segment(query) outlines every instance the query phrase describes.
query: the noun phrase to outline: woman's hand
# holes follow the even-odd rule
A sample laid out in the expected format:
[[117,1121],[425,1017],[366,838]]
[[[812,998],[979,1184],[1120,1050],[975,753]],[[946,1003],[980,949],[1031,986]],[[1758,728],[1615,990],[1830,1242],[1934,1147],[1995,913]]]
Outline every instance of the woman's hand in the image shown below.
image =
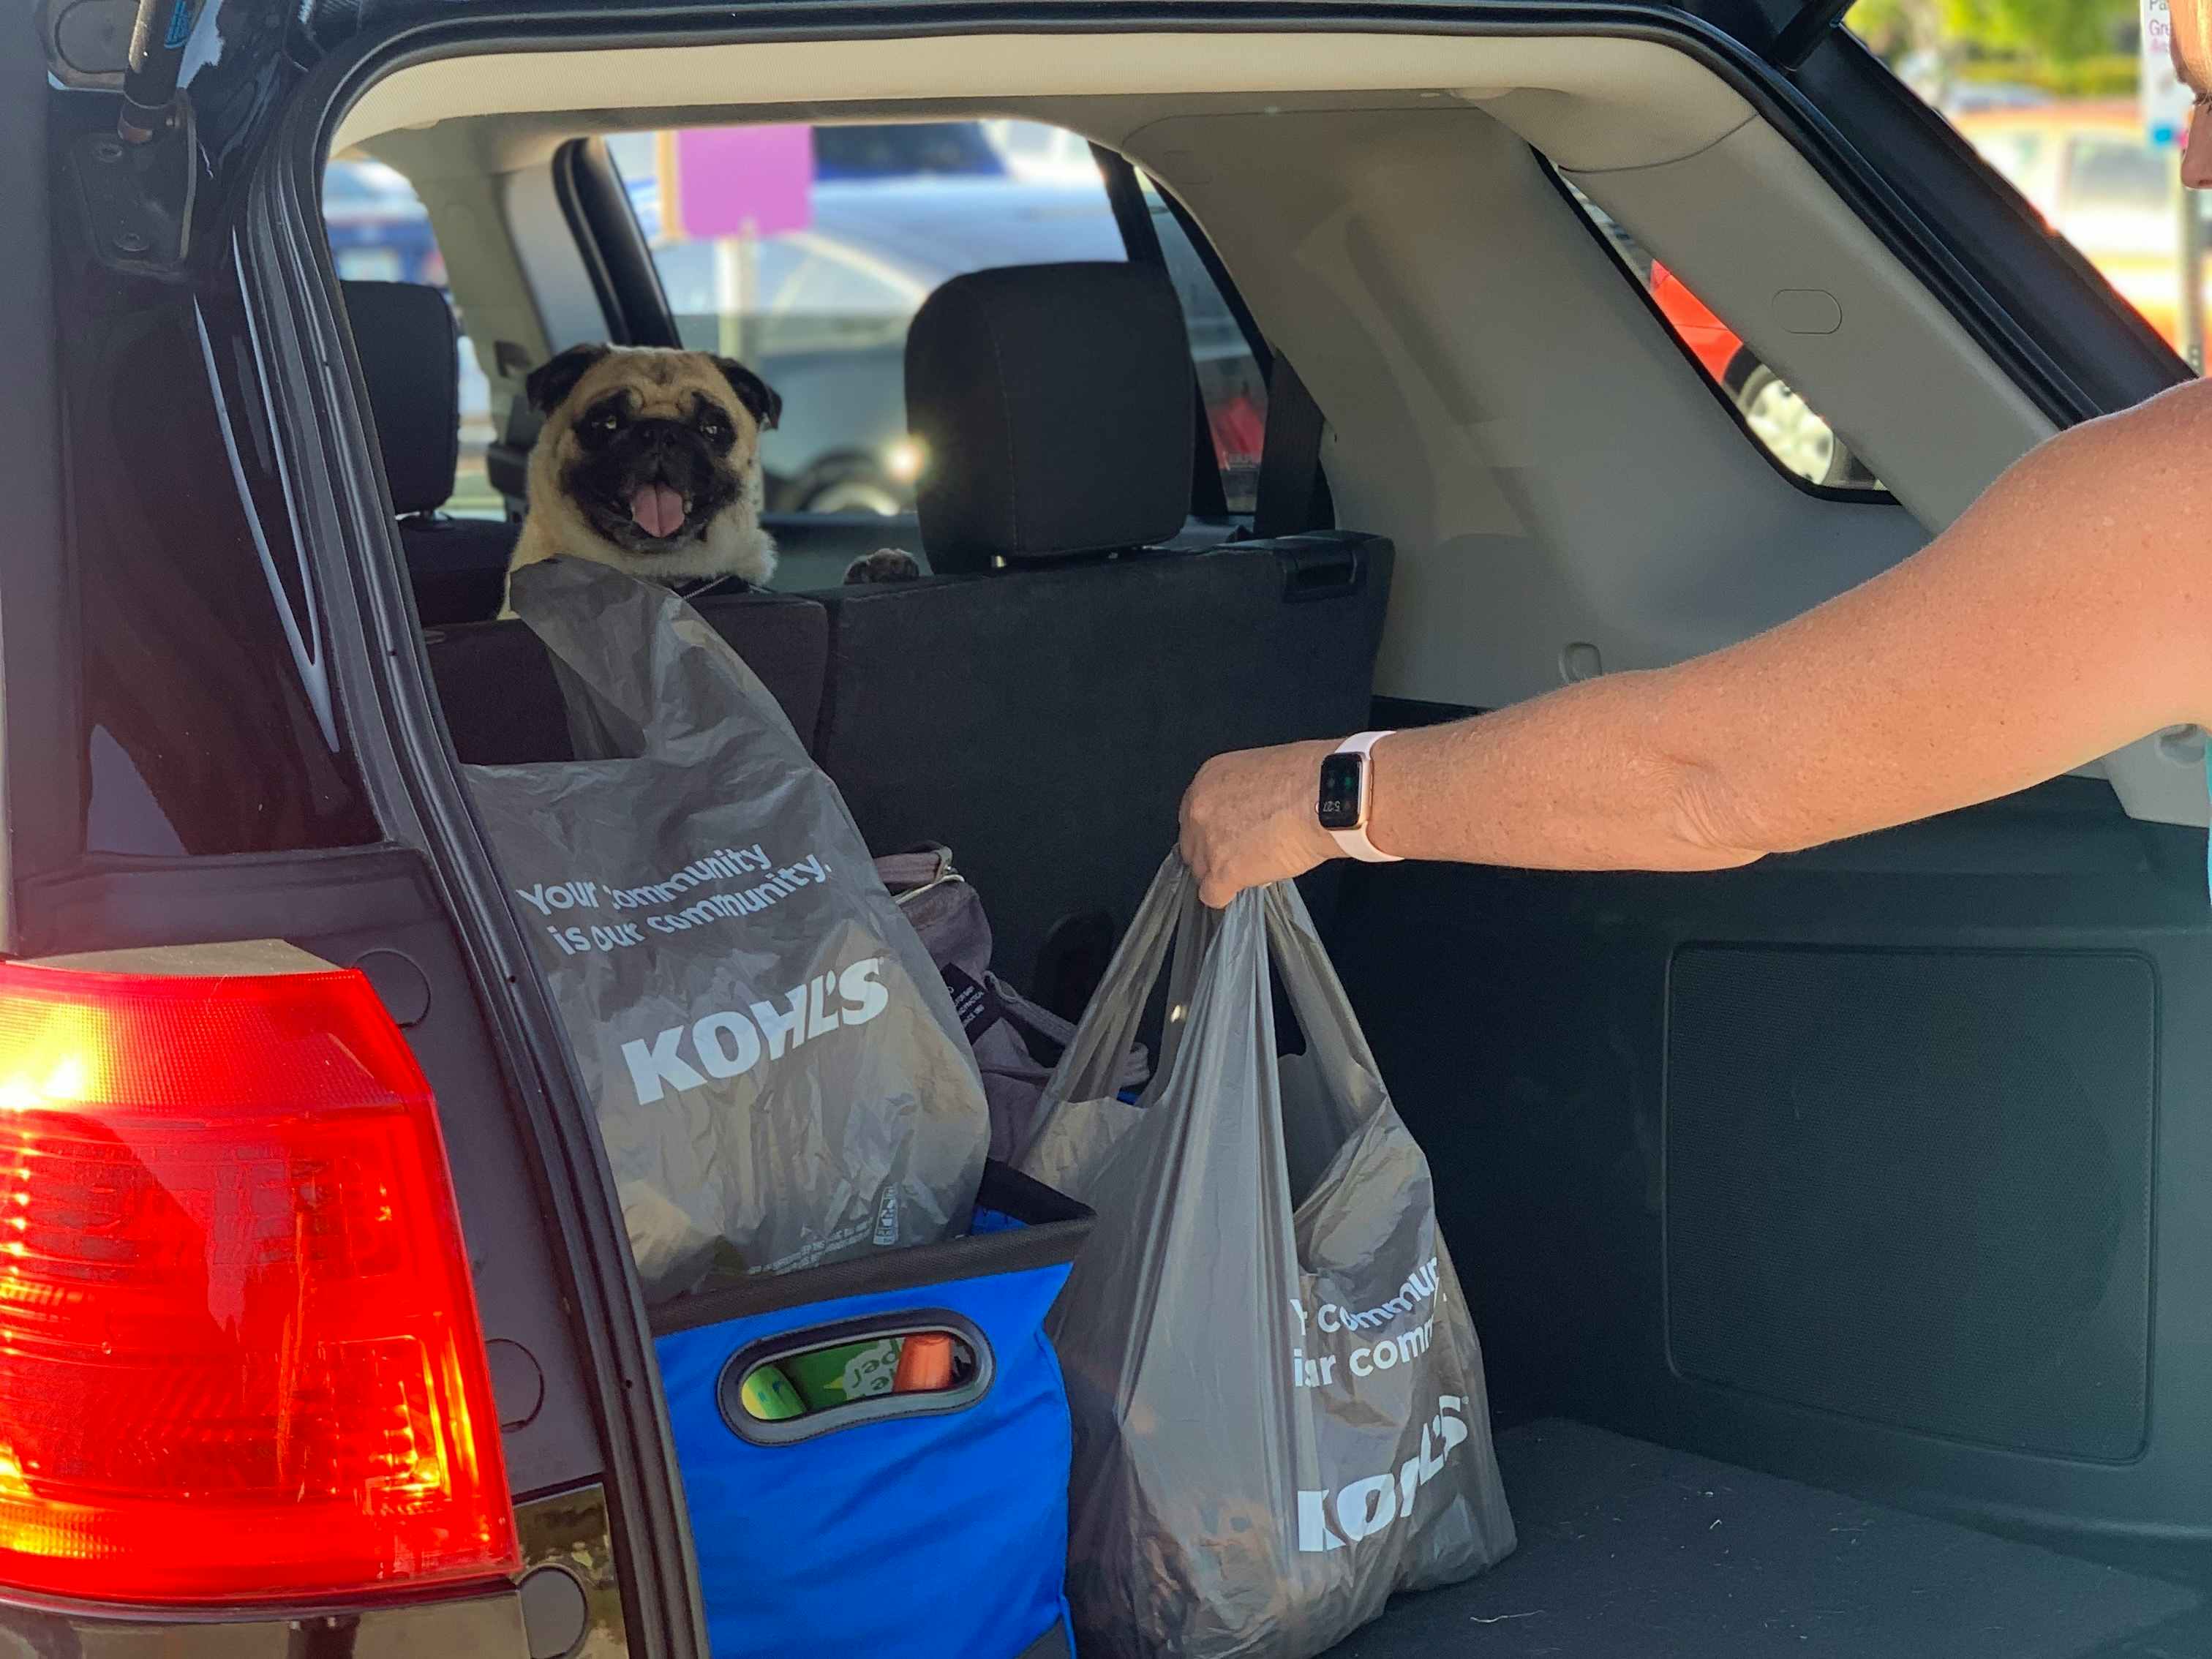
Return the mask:
[[1186,793],[1181,805],[1181,851],[1198,882],[1202,902],[1218,908],[1248,889],[1295,877],[1336,855],[1339,848],[1317,821],[1317,799],[1321,763],[1337,745],[1326,740],[1220,755],[1205,763]]

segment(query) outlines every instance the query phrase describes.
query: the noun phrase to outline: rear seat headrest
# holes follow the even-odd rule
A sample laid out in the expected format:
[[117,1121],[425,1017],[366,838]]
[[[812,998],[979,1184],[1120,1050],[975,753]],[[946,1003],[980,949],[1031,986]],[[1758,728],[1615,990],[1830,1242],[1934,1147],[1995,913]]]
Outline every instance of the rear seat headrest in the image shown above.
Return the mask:
[[455,322],[443,293],[422,284],[349,280],[340,284],[365,379],[395,510],[403,514],[430,512],[442,506],[453,493],[459,456],[459,371]]
[[1031,561],[1144,546],[1178,534],[1188,518],[1192,471],[1194,398],[1191,360],[1179,304],[1166,276],[1151,266],[1100,263],[1006,267],[954,276],[934,291],[914,319],[905,349],[908,422],[927,458],[916,501],[922,542],[933,569],[941,573],[983,570],[996,558]]

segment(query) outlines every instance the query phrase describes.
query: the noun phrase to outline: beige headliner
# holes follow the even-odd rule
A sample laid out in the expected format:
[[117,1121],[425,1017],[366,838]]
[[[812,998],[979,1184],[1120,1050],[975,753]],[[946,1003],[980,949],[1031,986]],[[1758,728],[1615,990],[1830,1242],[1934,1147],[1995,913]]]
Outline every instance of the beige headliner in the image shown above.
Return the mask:
[[[1497,113],[1565,167],[1645,165],[1694,153],[1751,118],[1749,106],[1710,73],[1677,52],[1646,42],[1603,39],[1545,40],[1303,33],[1194,40],[1189,34],[1002,35],[555,52],[446,59],[404,70],[372,88],[343,120],[333,146],[341,150],[394,131],[471,116],[556,115],[562,131],[649,125],[672,110],[740,111],[833,105],[848,119],[859,105],[954,98],[972,106],[1076,98],[1218,94],[1316,94],[1428,90],[1500,100]],[[1124,138],[1149,112],[1130,108],[1128,130],[1091,133],[1105,143]]]

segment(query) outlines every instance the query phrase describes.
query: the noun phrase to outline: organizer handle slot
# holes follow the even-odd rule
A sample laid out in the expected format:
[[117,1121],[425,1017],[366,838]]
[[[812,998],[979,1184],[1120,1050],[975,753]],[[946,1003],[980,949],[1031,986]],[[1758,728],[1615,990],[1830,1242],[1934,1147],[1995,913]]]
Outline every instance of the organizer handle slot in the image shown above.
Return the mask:
[[733,1433],[758,1445],[791,1444],[864,1425],[964,1410],[985,1397],[996,1370],[988,1340],[973,1322],[951,1310],[924,1309],[794,1329],[753,1342],[731,1356],[720,1375],[718,1397],[722,1418]]

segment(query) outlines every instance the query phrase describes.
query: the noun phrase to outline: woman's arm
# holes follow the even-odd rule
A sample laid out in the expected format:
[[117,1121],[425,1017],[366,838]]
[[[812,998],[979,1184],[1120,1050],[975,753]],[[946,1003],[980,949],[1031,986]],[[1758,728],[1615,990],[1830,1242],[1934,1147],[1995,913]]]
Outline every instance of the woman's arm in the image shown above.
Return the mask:
[[[1969,805],[2050,778],[2168,725],[2212,724],[2212,384],[2199,382],[2060,435],[2024,457],[1931,544],[1879,577],[1755,638],[1667,669],[1608,675],[1476,719],[1395,735],[1372,751],[1370,836],[1378,848],[1408,857],[1551,868],[1722,868]],[[1218,757],[1202,769],[1182,803],[1182,846],[1208,903],[1310,868],[1336,853],[1315,818],[1321,742]]]

